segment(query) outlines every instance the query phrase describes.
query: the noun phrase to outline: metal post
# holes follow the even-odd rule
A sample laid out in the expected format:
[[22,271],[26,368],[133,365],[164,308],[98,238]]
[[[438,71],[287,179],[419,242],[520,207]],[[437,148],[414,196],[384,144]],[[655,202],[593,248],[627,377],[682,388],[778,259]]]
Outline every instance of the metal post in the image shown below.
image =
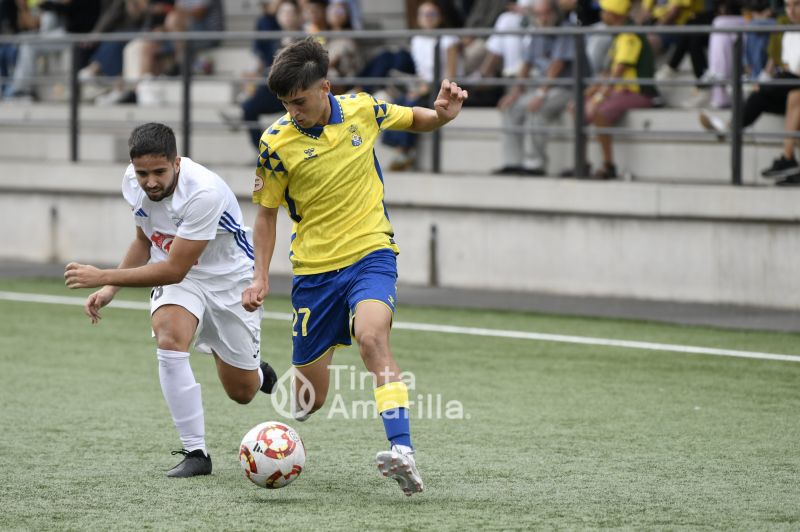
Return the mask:
[[587,71],[587,62],[583,50],[585,50],[583,33],[574,34],[575,42],[576,57],[573,74],[574,102],[574,167],[575,177],[589,177],[584,175],[586,172],[586,134],[584,129],[585,113],[585,106],[584,95],[585,87],[584,76]]
[[438,231],[436,223],[430,226],[429,241],[429,286],[434,287],[439,286],[439,281],[438,250]]
[[79,54],[79,44],[74,42],[71,46],[70,69],[70,119],[70,160],[76,163],[79,159],[79,116],[80,86],[78,78],[79,62],[78,64]]
[[742,76],[743,72],[742,59],[742,43],[743,37],[741,33],[737,32],[734,42],[733,53],[732,86],[732,108],[731,125],[730,129],[731,133],[731,174],[732,184],[738,186],[742,184],[742,133],[743,125]]
[[187,40],[185,43],[181,74],[182,74],[182,123],[183,147],[181,155],[190,157],[191,139],[191,90],[193,57],[193,41]]
[[[431,87],[431,109],[439,91],[437,84],[441,84],[442,79],[441,50],[441,42],[438,37],[434,49],[434,62],[433,83]],[[432,132],[432,172],[436,174],[441,173],[441,133],[439,128]]]

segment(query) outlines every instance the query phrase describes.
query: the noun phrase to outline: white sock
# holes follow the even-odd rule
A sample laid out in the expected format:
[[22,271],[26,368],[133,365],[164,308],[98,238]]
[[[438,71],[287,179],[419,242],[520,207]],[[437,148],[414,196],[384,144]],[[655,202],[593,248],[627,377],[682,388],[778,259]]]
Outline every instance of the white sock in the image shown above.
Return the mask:
[[201,387],[195,380],[189,361],[189,353],[161,349],[157,349],[157,356],[159,363],[159,375],[162,391],[184,448],[189,452],[200,449],[207,454],[204,436],[204,414],[201,395]]
[[264,379],[264,375],[261,367],[259,367],[258,370],[259,384],[259,388],[263,385]]

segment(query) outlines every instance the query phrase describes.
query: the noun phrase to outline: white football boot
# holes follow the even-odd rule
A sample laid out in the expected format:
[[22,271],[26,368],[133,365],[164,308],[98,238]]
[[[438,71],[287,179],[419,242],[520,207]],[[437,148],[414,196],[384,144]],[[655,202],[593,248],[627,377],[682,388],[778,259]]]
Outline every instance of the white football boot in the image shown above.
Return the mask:
[[383,476],[392,478],[397,481],[406,496],[410,496],[423,491],[423,482],[416,468],[414,456],[414,451],[408,447],[399,445],[393,445],[391,451],[383,451],[378,453],[376,457],[378,469]]

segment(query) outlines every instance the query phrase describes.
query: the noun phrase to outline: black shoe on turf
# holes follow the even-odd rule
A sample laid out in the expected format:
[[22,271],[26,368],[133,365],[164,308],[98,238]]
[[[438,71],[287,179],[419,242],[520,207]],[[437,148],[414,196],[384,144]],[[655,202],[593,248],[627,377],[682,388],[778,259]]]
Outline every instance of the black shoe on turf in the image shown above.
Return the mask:
[[181,454],[185,457],[182,461],[167,472],[167,477],[180,478],[186,478],[201,475],[209,475],[212,471],[212,464],[210,455],[206,455],[202,449],[198,449],[190,452],[182,449],[179,451],[172,451],[173,455]]
[[770,167],[762,171],[761,176],[768,178],[784,178],[796,174],[800,170],[800,166],[795,158],[788,159],[781,155],[779,158],[775,159]]
[[267,394],[271,394],[277,382],[278,378],[273,368],[266,362],[262,361],[260,367],[262,371],[263,377],[263,382],[260,388],[261,391]]

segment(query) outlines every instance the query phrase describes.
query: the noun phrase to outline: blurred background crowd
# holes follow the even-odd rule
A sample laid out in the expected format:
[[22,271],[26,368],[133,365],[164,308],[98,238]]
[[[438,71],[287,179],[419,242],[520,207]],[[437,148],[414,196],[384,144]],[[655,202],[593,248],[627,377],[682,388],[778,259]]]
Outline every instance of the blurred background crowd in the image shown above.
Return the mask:
[[[575,97],[570,81],[579,54],[585,58],[589,76],[620,78],[625,83],[590,85],[584,94],[587,122],[602,128],[615,125],[629,109],[667,106],[698,109],[700,124],[725,139],[729,124],[714,112],[732,106],[729,81],[733,73],[734,34],[728,33],[644,33],[594,34],[587,37],[584,49],[576,49],[572,36],[538,34],[536,28],[591,26],[598,28],[631,25],[666,27],[702,25],[729,27],[800,24],[800,0],[516,0],[405,0],[406,26],[413,29],[492,28],[498,31],[527,28],[527,34],[494,34],[488,37],[445,36],[439,40],[441,76],[457,80],[470,89],[469,106],[496,107],[506,125],[544,127],[572,110]],[[269,35],[277,31],[292,31],[304,35],[331,32],[319,37],[329,50],[335,92],[367,91],[382,99],[406,105],[429,105],[438,85],[433,68],[437,38],[417,35],[405,40],[362,40],[335,33],[352,29],[374,29],[365,24],[362,0],[272,0],[260,2],[260,15],[251,27],[266,36],[252,43],[253,68],[243,75],[239,97],[240,113],[221,112],[221,119],[232,128],[249,128],[251,142],[257,149],[260,133],[259,116],[283,112],[281,104],[263,83],[276,52],[293,38]],[[0,43],[0,71],[4,101],[35,101],[44,97],[35,81],[47,68],[46,60],[66,47],[48,39],[68,33],[225,31],[225,6],[223,0],[0,0],[0,28],[4,34],[35,33],[42,38],[21,45]],[[156,79],[180,75],[187,46],[180,41],[153,41],[136,40],[81,44],[79,78],[95,105],[159,104]],[[800,131],[800,84],[763,85],[774,79],[797,80],[800,73],[800,33],[755,33],[745,33],[742,58],[748,91],[743,110],[745,127],[754,123],[763,112],[786,116],[786,131]],[[603,180],[618,177],[610,135],[598,136],[603,159],[595,169],[549,169],[545,133],[525,135],[509,130],[503,140],[503,165],[494,172],[503,175],[592,175]],[[800,171],[795,154],[797,138],[787,137],[783,152],[763,174],[779,178],[779,184],[800,184]],[[415,136],[389,132],[382,141],[397,150],[391,169],[402,170],[414,167]],[[672,80],[678,78],[682,65],[693,75],[694,91],[678,100],[664,97],[670,84],[639,84],[638,79]],[[193,42],[193,75],[213,75],[218,65],[201,53],[224,44],[212,38]],[[347,78],[383,78],[384,83],[360,83]],[[486,82],[497,79],[520,80],[519,84]]]

